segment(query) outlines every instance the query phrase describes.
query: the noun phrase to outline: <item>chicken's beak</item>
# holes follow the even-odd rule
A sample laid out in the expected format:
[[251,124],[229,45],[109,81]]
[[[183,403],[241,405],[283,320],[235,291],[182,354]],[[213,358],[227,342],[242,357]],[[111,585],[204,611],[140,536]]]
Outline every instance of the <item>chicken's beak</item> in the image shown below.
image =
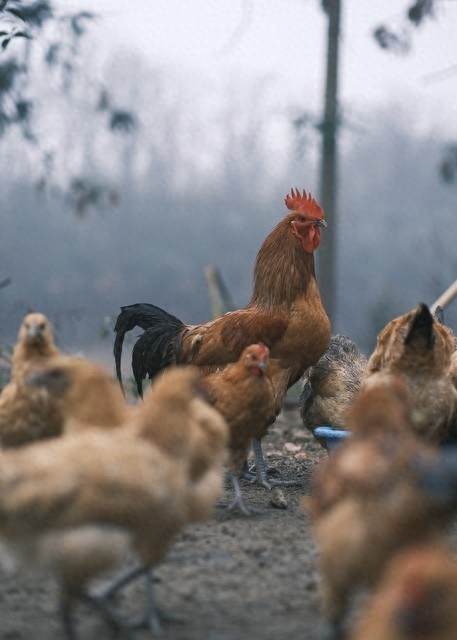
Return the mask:
[[258,367],[264,374],[267,369],[268,367],[268,361],[259,361]]
[[26,337],[29,342],[33,342],[41,340],[43,335],[43,331],[42,327],[37,324],[32,324],[27,328],[27,332]]
[[317,226],[325,228],[327,227],[327,224],[325,220],[324,219],[320,219],[315,221],[314,222],[314,226]]

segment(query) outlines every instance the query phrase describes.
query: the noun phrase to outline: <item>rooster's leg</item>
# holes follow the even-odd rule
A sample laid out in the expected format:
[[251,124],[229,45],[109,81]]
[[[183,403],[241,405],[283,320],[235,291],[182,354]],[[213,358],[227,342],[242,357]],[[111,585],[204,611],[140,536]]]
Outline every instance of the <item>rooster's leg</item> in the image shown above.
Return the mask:
[[252,449],[255,457],[256,473],[256,481],[262,486],[270,490],[274,486],[302,486],[302,482],[298,480],[288,480],[281,478],[272,477],[273,474],[268,472],[265,462],[262,449],[261,441],[257,439],[253,439],[252,444]]

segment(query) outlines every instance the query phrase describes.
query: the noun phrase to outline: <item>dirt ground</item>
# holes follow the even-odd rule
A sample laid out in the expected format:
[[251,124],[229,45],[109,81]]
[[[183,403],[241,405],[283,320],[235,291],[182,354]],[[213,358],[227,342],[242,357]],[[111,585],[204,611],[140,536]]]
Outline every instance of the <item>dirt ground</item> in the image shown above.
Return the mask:
[[[281,509],[270,504],[277,496],[276,492],[240,481],[248,503],[261,507],[259,513],[248,517],[218,509],[208,522],[188,527],[176,540],[167,559],[155,572],[157,580],[155,591],[157,602],[172,612],[182,615],[182,622],[167,623],[160,636],[172,640],[275,640],[285,637],[289,640],[315,640],[319,621],[318,576],[316,570],[316,550],[309,518],[299,506],[300,498],[309,491],[312,470],[327,454],[302,427],[297,408],[282,411],[263,447],[269,464],[276,467],[285,477],[300,477],[304,488],[283,488],[282,492],[287,506]],[[56,586],[48,576],[12,574],[2,571],[0,586],[0,640],[59,640],[65,637],[60,619],[56,614]],[[113,633],[99,616],[82,604],[76,614],[78,635],[81,640],[101,640],[113,638]],[[140,584],[121,596],[119,604],[126,615],[133,615],[142,602]],[[151,637],[150,631],[140,630],[134,636],[140,640]],[[229,498],[231,490],[228,486],[226,491]]]

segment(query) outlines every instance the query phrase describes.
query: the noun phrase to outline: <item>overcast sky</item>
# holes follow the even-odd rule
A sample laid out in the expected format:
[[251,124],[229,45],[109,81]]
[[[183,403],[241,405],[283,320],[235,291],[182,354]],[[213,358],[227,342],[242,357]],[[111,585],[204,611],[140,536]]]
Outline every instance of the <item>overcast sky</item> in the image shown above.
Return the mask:
[[[240,75],[246,79],[265,76],[275,81],[286,101],[295,100],[310,110],[319,110],[322,104],[325,50],[326,20],[319,0],[134,0],[59,0],[58,4],[71,10],[79,6],[98,12],[103,19],[97,22],[98,44],[106,53],[131,48],[141,51],[153,64],[172,64],[197,80],[201,76]],[[383,22],[393,27],[403,24],[405,12],[413,0],[342,0],[343,14],[342,23],[340,93],[341,103],[354,111],[397,101],[414,111],[414,126],[422,132],[437,129],[448,137],[457,136],[456,104],[457,100],[457,0],[436,0],[436,15],[412,32],[413,49],[407,56],[396,56],[381,50],[372,37],[373,28]]]

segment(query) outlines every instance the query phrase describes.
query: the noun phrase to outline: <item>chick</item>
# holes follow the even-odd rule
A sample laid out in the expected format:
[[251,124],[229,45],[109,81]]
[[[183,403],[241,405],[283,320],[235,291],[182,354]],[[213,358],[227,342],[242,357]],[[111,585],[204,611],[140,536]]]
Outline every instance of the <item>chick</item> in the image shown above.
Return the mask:
[[40,390],[27,388],[25,384],[25,377],[38,366],[42,365],[59,352],[54,343],[51,323],[42,313],[32,313],[25,316],[22,322],[12,356],[10,381],[5,385],[0,396],[0,444],[4,447],[19,446],[35,440],[61,435],[62,429],[62,423],[53,413],[49,407],[47,394]]
[[[439,468],[440,463],[438,450],[417,437],[408,422],[408,404],[402,401],[402,389],[395,388],[396,382],[392,382],[391,399],[387,381],[375,387],[361,389],[348,416],[352,424],[362,424],[365,420],[371,426],[370,430],[354,434],[337,449],[334,455],[320,466],[315,474],[312,495],[303,501],[303,506],[309,510],[312,517],[315,535],[319,548],[319,566],[322,576],[322,605],[324,616],[329,625],[329,636],[338,637],[343,628],[353,595],[365,587],[371,587],[394,552],[415,543],[427,542],[443,535],[455,512],[457,492],[455,483],[445,492],[431,480],[425,482],[423,476],[432,477],[431,469]],[[427,474],[420,470],[420,463],[429,467]]]
[[457,562],[451,550],[443,545],[429,545],[406,548],[389,562],[375,591],[367,606],[363,609],[360,617],[350,635],[350,640],[454,640],[457,636]]
[[[316,427],[327,425],[337,429],[348,429],[346,415],[360,386],[367,360],[364,355],[359,352],[355,344],[348,337],[341,335],[331,336],[327,351],[317,362],[306,371],[303,377],[303,387],[299,401],[299,411],[304,426],[313,433]],[[327,448],[326,439],[316,437],[323,447]]]
[[210,374],[203,379],[203,383],[208,390],[211,403],[224,416],[229,428],[229,458],[228,462],[229,476],[235,492],[234,500],[227,506],[228,510],[239,509],[244,515],[249,515],[253,510],[244,502],[238,480],[253,439],[260,439],[264,431],[264,426],[274,404],[274,390],[272,381],[268,374],[269,350],[263,343],[255,343],[244,349],[238,361],[229,365],[220,372]]
[[[209,406],[200,391],[200,373],[196,370],[175,367],[165,372],[127,424],[117,430],[87,429],[28,447],[0,452],[0,535],[24,549],[23,554],[30,556],[29,549],[45,543],[50,535],[61,541],[71,534],[77,539],[77,532],[88,527],[111,532],[106,541],[108,545],[114,534],[130,542],[143,565],[131,575],[148,574],[150,569],[165,558],[174,537],[186,523],[207,518],[221,493],[222,475],[228,438],[227,426],[220,414]],[[123,577],[102,598],[89,597],[85,584],[101,571],[97,555],[101,537],[93,537],[92,543],[87,535],[79,547],[79,555],[84,558],[82,571],[72,560],[72,556],[62,551],[66,545],[48,545],[49,563],[61,583],[63,608],[67,628],[71,628],[69,606],[77,598],[90,600],[112,615],[114,622],[120,624],[106,597],[130,579]],[[152,599],[144,619],[156,631],[160,624],[159,613]],[[112,562],[108,556],[102,563],[104,569]],[[113,563],[121,554],[113,553]]]
[[457,419],[457,392],[450,375],[451,357],[455,349],[453,339],[448,329],[434,318],[425,304],[420,304],[418,308],[392,320],[379,334],[376,347],[369,359],[362,385],[369,385],[373,375],[380,371],[393,375],[400,372],[405,378],[412,401],[412,425],[415,432],[421,437],[433,443],[439,443],[445,441],[450,432],[454,430]]

